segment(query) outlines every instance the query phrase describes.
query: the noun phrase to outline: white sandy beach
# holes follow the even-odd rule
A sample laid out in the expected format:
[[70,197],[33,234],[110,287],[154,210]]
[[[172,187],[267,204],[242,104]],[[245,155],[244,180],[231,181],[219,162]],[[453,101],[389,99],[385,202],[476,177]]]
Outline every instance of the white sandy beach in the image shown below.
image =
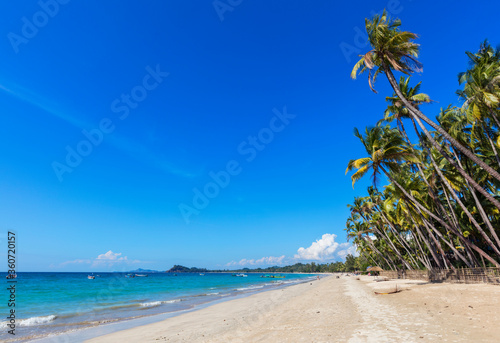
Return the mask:
[[[196,311],[183,314],[160,322],[132,328],[92,339],[88,342],[290,342],[499,342],[500,336],[500,286],[480,284],[430,284],[423,282],[402,280],[374,283],[372,277],[361,277],[360,281],[353,277],[342,276],[338,279],[331,276],[318,281],[292,286],[284,289],[265,292],[221,303]],[[393,289],[397,283],[402,292],[388,295],[375,295],[374,290],[381,291]]]

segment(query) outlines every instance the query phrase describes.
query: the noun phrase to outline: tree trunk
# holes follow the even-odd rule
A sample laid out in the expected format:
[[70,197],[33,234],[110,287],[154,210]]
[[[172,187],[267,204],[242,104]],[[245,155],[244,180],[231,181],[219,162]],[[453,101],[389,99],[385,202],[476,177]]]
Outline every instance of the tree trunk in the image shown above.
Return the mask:
[[452,244],[449,243],[435,227],[426,221],[424,217],[422,217],[422,222],[423,220],[424,225],[428,231],[429,235],[431,235],[433,238],[438,248],[443,260],[443,262],[445,265],[447,270],[449,269],[448,264],[452,270],[456,270],[452,263],[450,262],[445,253],[441,245],[434,236],[431,231],[431,229],[436,233],[439,238],[449,246],[452,247]]
[[[399,251],[394,245],[383,229],[382,228],[383,233],[381,232],[377,226],[378,225],[373,225],[372,227],[376,230],[379,235],[385,240],[394,251],[404,265],[406,265],[408,269],[412,269],[408,262],[403,258]],[[361,217],[365,220],[365,222],[369,223],[365,216],[363,216],[360,212]]]
[[[483,220],[486,224],[487,225],[489,230],[496,242],[498,247],[500,247],[500,240],[493,227],[490,221],[485,212],[483,207],[473,189],[472,190],[469,186],[469,189],[472,195],[479,212]],[[461,168],[462,166],[460,159],[457,158],[457,162],[458,163]],[[456,157],[456,153],[453,149],[452,151]],[[467,185],[470,185],[468,183],[466,180]]]
[[[469,244],[471,248],[488,260],[493,263],[496,267],[500,268],[500,264],[494,259],[490,256],[486,254],[483,250],[478,247],[472,242],[465,240],[463,236],[454,228],[445,223],[442,219],[436,216],[426,208],[423,206],[411,195],[381,166],[380,168],[384,173],[403,193],[407,198],[411,200],[416,207],[423,211],[428,215],[438,222],[444,227],[451,231],[465,242],[465,244]],[[470,263],[466,262],[469,266],[470,268]]]
[[499,166],[500,168],[500,158],[496,149],[495,145],[492,140],[489,133],[485,127],[483,122],[481,122],[481,124],[483,131],[484,131],[487,138],[494,153],[497,163]]
[[[404,248],[410,258],[413,262],[417,270],[419,266],[416,260],[412,257],[411,253],[408,248],[409,248],[405,243],[403,239],[400,238],[398,233],[397,231],[392,224],[379,208],[377,206],[374,208],[378,209],[379,212],[386,223],[391,229],[396,238],[396,239],[400,245]],[[415,256],[417,256],[416,253]]]
[[[395,266],[386,259],[386,257],[376,248],[374,244],[368,236],[367,239],[364,241],[368,241],[369,244],[372,249],[379,254],[382,258],[389,266],[392,270],[397,270],[396,266]],[[392,267],[394,266],[394,268]]]
[[[480,233],[496,254],[500,257],[500,251],[475,219],[467,208],[462,202],[453,189],[438,167],[428,147],[423,144],[428,153],[432,163],[434,167],[441,179],[444,184],[452,196],[462,209],[465,213],[474,226]],[[476,196],[473,194],[474,198]],[[486,221],[489,222],[487,218]],[[494,233],[493,231],[494,236],[496,236]]]
[[[419,227],[412,217],[411,213],[408,213],[408,216],[413,224],[417,232],[422,238],[436,264],[437,264],[438,268],[443,268],[443,266],[441,262],[438,258],[435,252],[427,238],[420,230]],[[408,210],[410,210],[409,208],[408,206]]]
[[[423,131],[427,134],[428,132],[418,118],[423,120],[444,137],[454,146],[462,152],[467,157],[500,182],[500,174],[480,159],[471,151],[464,147],[449,134],[440,126],[428,118],[419,110],[414,107],[403,95],[393,74],[391,69],[383,62],[382,67],[391,86],[397,95],[408,109],[416,118]],[[432,141],[434,141],[430,135],[427,137]]]

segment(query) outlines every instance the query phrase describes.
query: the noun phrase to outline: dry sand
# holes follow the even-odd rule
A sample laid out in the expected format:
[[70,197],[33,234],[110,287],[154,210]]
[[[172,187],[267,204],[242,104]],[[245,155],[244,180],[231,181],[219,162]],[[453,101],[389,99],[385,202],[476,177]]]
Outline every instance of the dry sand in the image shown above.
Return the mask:
[[[477,284],[429,284],[424,282],[404,280],[381,282],[374,282],[372,277],[335,277],[331,276],[320,280],[289,287],[284,289],[265,292],[243,298],[220,303],[200,310],[183,314],[163,321],[118,332],[92,339],[86,342],[300,342],[500,342],[500,286]],[[397,283],[402,292],[388,295],[375,295],[374,291],[392,290]]]

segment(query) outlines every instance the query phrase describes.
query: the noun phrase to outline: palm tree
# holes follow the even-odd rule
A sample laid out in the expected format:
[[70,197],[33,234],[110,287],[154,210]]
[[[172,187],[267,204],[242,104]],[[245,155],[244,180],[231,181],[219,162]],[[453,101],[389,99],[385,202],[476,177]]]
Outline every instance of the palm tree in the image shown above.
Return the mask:
[[[396,119],[398,128],[409,144],[411,144],[406,133],[402,119],[406,118],[411,119],[412,115],[408,109],[403,103],[395,92],[392,97],[386,97],[386,101],[390,103],[384,113],[384,118],[378,123],[385,122],[391,122]],[[430,97],[424,93],[420,93],[421,83],[420,81],[415,87],[410,87],[409,83],[410,81],[410,77],[401,76],[399,84],[400,91],[407,100],[417,109],[422,104],[431,102]]]
[[358,221],[357,215],[353,211],[349,219],[348,219],[346,224],[347,238],[348,242],[353,237],[354,243],[358,248],[358,251],[368,250],[364,245],[368,245],[369,249],[377,253],[391,270],[395,270],[396,268],[393,263],[386,258],[384,254],[379,251],[374,244],[372,239],[369,234],[368,235],[369,231],[366,227],[367,223]]
[[363,144],[367,153],[371,156],[354,160],[350,160],[346,170],[346,174],[353,169],[357,169],[356,173],[351,176],[353,186],[360,179],[371,169],[373,170],[372,177],[374,185],[377,186],[377,180],[381,171],[387,176],[390,176],[384,167],[391,171],[398,171],[400,168],[400,163],[409,161],[415,163],[419,162],[412,150],[404,141],[398,131],[387,126],[383,127],[378,126],[366,129],[364,138],[355,127],[354,132],[355,136],[359,138]]
[[373,85],[378,75],[383,72],[386,76],[394,91],[409,111],[412,116],[430,141],[444,156],[451,160],[444,150],[439,149],[439,145],[430,134],[421,121],[422,119],[441,135],[447,139],[450,143],[476,164],[488,172],[496,179],[500,182],[500,174],[449,135],[445,130],[426,116],[407,99],[402,93],[393,73],[393,69],[408,75],[416,71],[418,72],[422,70],[422,65],[417,59],[420,46],[412,41],[419,37],[414,33],[400,30],[401,22],[399,19],[391,19],[385,10],[382,15],[375,15],[372,20],[366,19],[365,22],[366,29],[372,49],[364,55],[361,58],[355,65],[351,73],[351,77],[355,79],[358,73],[369,72],[368,80],[370,88],[374,91]]
[[497,117],[499,112],[497,110],[500,103],[500,49],[494,50],[486,40],[480,46],[479,51],[475,54],[469,52],[465,52],[469,58],[470,68],[465,72],[459,73],[458,78],[460,85],[464,85],[463,89],[456,92],[464,102],[461,109],[465,112],[470,112],[469,117],[474,119],[481,126],[494,153],[498,165],[500,166],[500,158],[492,139],[493,131],[484,125],[486,120],[492,120],[500,129],[500,123]]
[[[436,221],[449,231],[456,235],[463,243],[468,245],[472,249],[498,267],[500,267],[500,263],[487,254],[475,244],[469,241],[455,228],[446,223],[443,219],[437,216],[425,206],[425,202],[417,200],[412,194],[405,189],[397,179],[395,172],[401,171],[401,163],[419,163],[418,159],[402,138],[397,129],[392,129],[388,127],[375,127],[366,129],[366,133],[364,137],[355,128],[355,134],[362,142],[369,157],[349,161],[346,173],[353,169],[358,169],[351,177],[353,184],[361,178],[371,169],[373,170],[372,177],[376,185],[377,175],[381,172],[395,185],[419,212],[423,216],[427,215]],[[456,255],[461,255],[451,246],[450,246]],[[465,258],[461,257],[468,265],[470,265]],[[439,235],[442,236],[437,230],[433,230]],[[426,225],[430,225],[427,219]]]
[[458,76],[459,84],[464,86],[464,90],[458,90],[457,93],[464,101],[462,109],[471,108],[474,116],[478,118],[482,116],[482,113],[488,113],[500,128],[500,123],[499,123],[494,112],[498,107],[500,103],[500,89],[498,86],[500,83],[500,49],[495,50],[486,40],[480,46],[478,53],[474,54],[470,52],[465,52],[470,60],[471,68],[465,72],[461,72]]

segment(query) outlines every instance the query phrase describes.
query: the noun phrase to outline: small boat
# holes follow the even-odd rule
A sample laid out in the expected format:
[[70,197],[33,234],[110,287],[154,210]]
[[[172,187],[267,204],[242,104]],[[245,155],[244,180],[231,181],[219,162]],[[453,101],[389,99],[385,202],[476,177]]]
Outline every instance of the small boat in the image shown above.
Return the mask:
[[148,275],[146,274],[135,274],[135,277],[148,277]]
[[17,278],[17,274],[8,274],[6,277],[6,279],[13,279]]
[[198,274],[201,276],[202,276],[206,275],[203,273]]
[[394,291],[384,292],[373,292],[377,295],[382,295],[393,294],[401,292],[401,289],[398,289],[398,287],[396,284],[396,289]]
[[133,274],[126,274],[125,277],[129,278],[133,278],[136,276]]
[[238,274],[235,276],[240,277],[246,277],[249,275],[243,274]]
[[95,276],[92,275],[88,275],[88,279],[95,279]]
[[286,278],[286,276],[280,275],[273,275],[265,274],[267,275],[263,275],[260,277],[267,278]]
[[382,293],[380,292],[373,292],[377,295],[382,295],[393,294],[401,292],[401,290],[396,290],[394,291]]

